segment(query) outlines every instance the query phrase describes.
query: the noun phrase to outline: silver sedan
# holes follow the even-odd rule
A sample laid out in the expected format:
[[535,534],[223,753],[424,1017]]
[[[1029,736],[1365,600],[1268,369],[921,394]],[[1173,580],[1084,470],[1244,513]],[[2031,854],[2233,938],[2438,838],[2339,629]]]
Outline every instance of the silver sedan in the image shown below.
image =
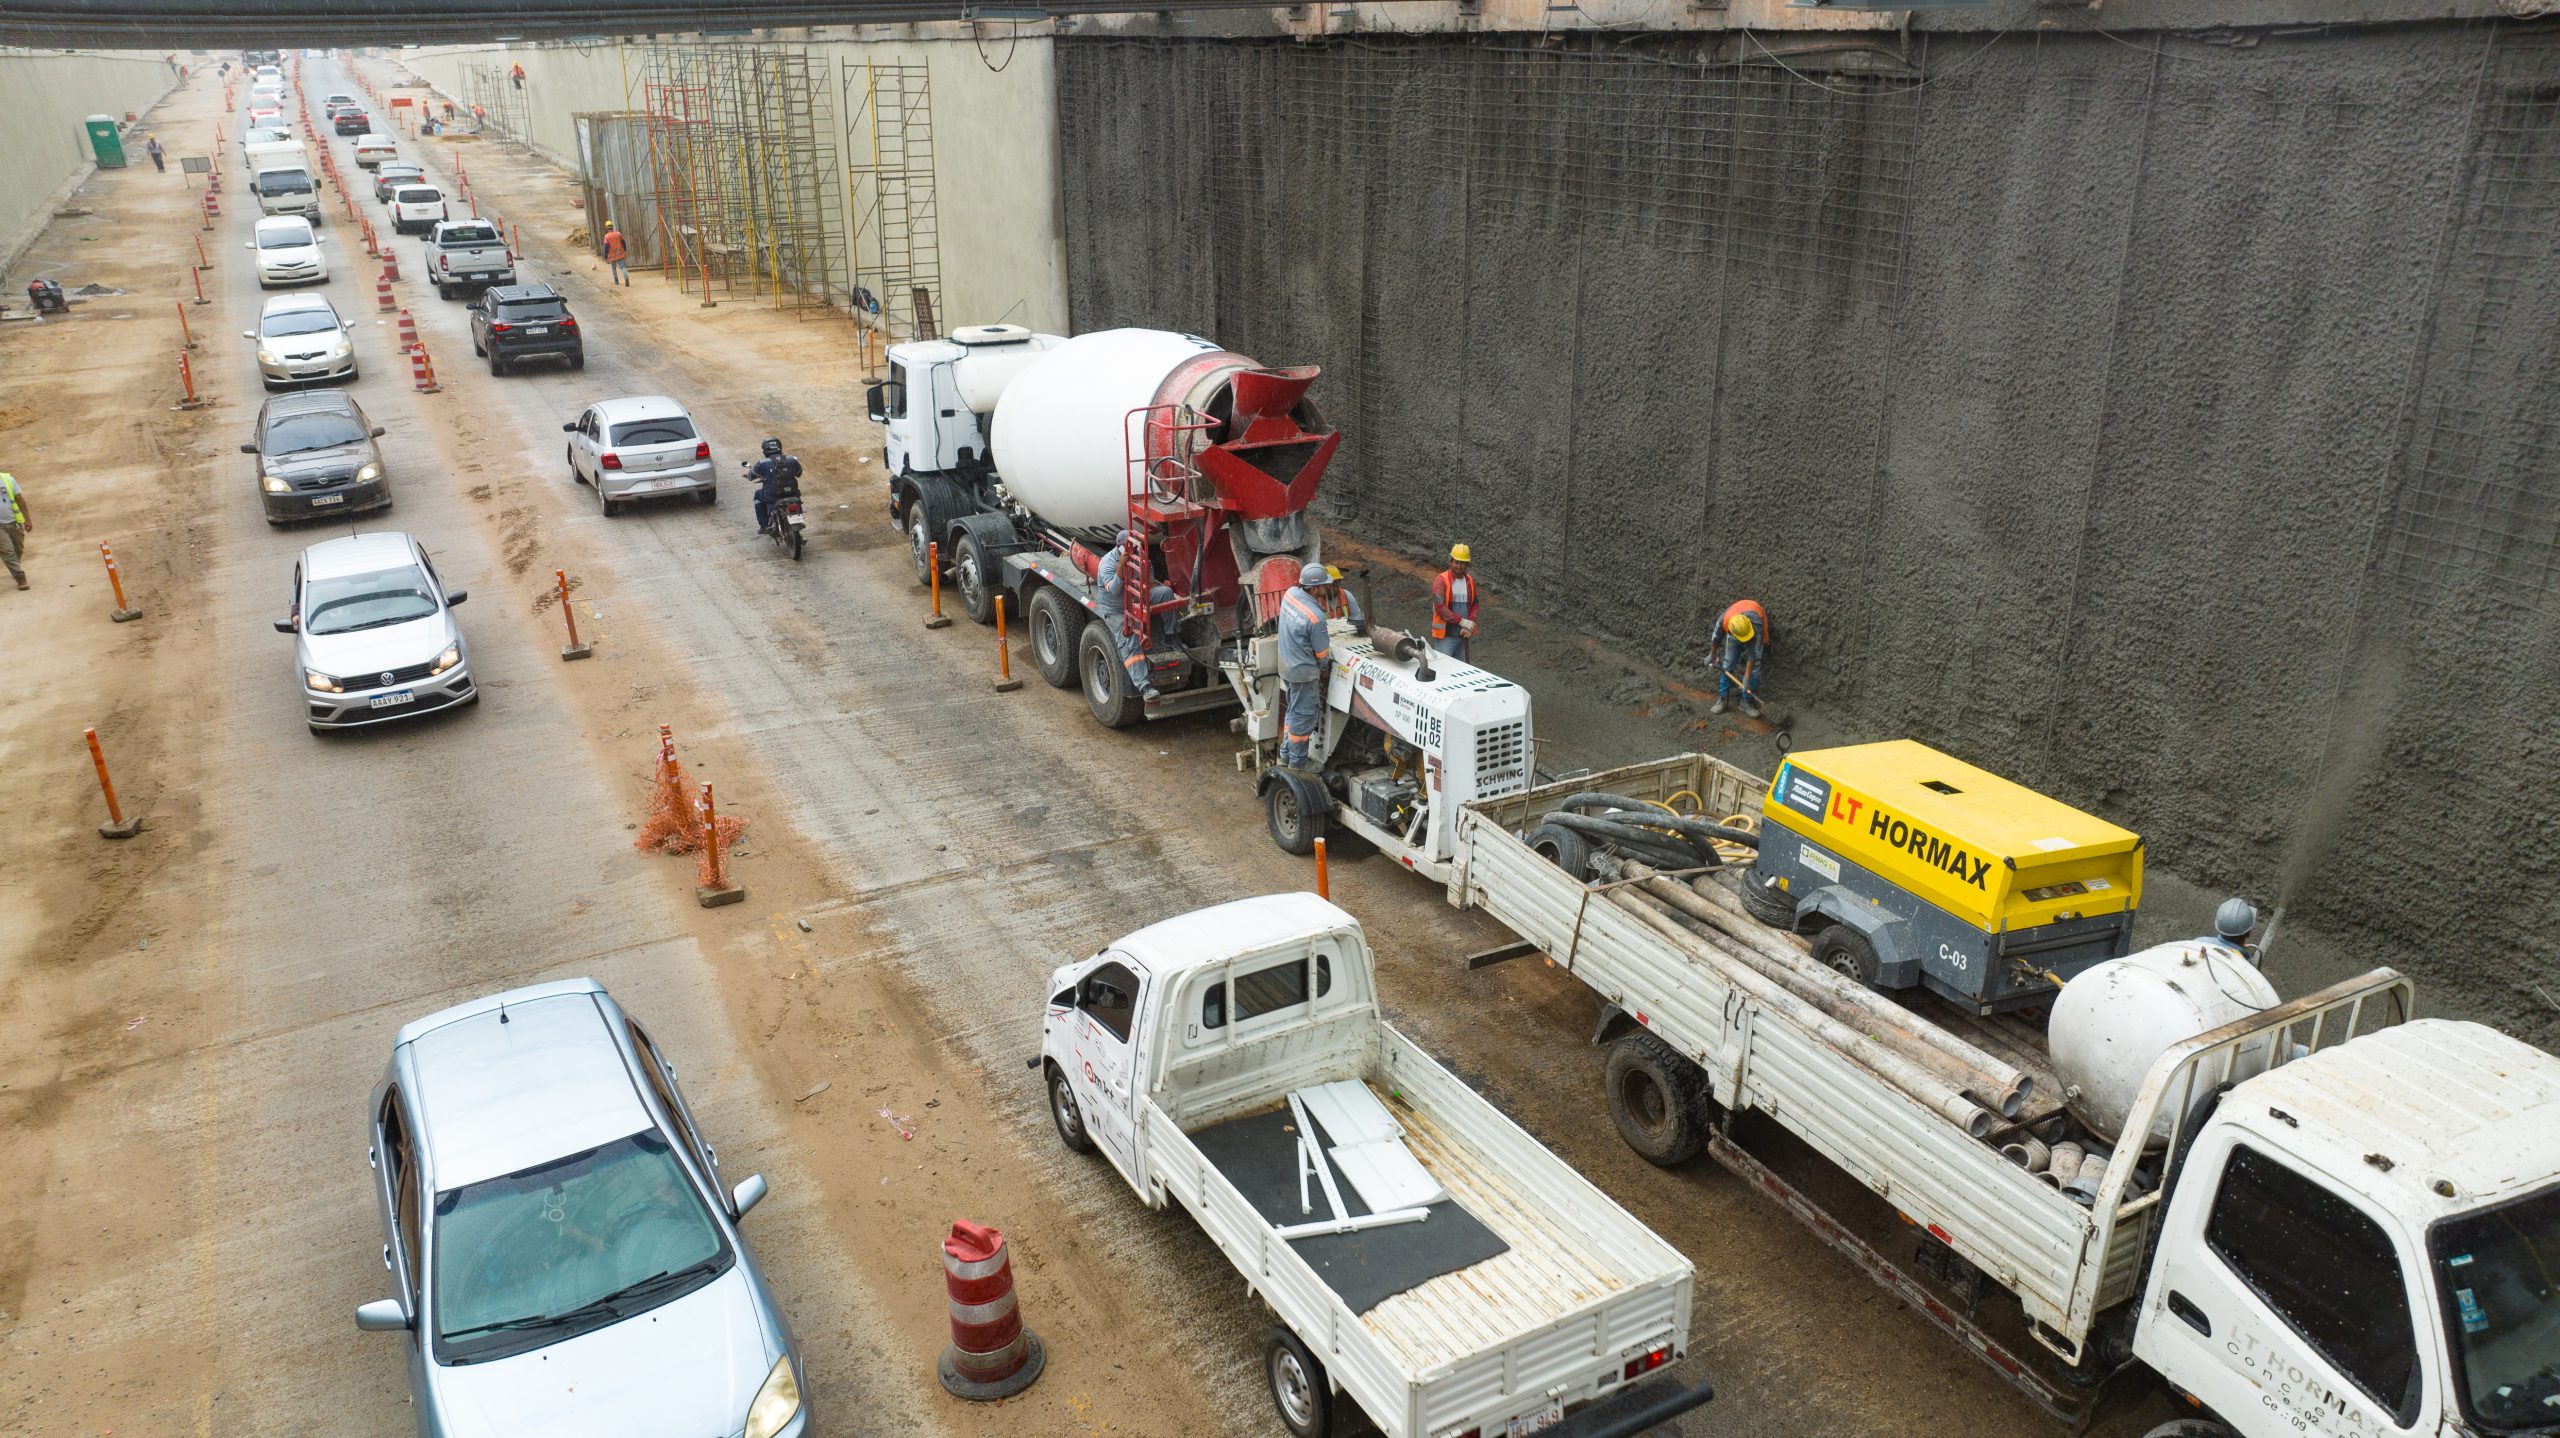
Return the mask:
[[335,379],[355,380],[359,364],[354,356],[351,333],[326,296],[308,293],[276,296],[264,302],[257,330],[243,332],[243,337],[254,341],[261,380],[269,390],[290,384]]

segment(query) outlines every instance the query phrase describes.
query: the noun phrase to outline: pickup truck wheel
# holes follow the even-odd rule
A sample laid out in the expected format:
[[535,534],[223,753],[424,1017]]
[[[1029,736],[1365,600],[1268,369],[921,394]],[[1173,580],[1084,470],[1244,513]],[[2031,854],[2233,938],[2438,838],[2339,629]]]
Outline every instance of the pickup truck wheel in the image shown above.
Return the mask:
[[995,590],[991,581],[991,570],[984,554],[982,541],[974,534],[964,534],[959,541],[953,559],[953,575],[962,609],[973,622],[983,625],[992,625],[994,621]]
[[1700,1071],[1656,1035],[1640,1029],[1615,1042],[1607,1057],[1604,1074],[1609,1111],[1624,1141],[1642,1157],[1656,1165],[1670,1168],[1695,1156],[1705,1144],[1711,1108]]
[[1102,624],[1087,624],[1077,642],[1084,697],[1095,720],[1106,728],[1119,729],[1131,726],[1144,718],[1144,701],[1129,687],[1119,654]]
[[1062,1142],[1069,1150],[1079,1153],[1091,1153],[1095,1147],[1085,1127],[1068,1078],[1054,1063],[1048,1066],[1050,1102],[1054,1125]]
[[1813,956],[1816,961],[1856,980],[1871,988],[1877,987],[1881,967],[1871,943],[1865,937],[1842,925],[1834,924],[1822,930],[1814,939]]
[[1307,781],[1296,774],[1274,773],[1264,791],[1267,826],[1276,845],[1285,852],[1302,856],[1313,853],[1315,840],[1325,828],[1323,808],[1306,790]]
[[1553,863],[1578,882],[1590,882],[1591,845],[1583,835],[1558,825],[1541,824],[1524,833],[1523,840],[1533,852]]
[[1043,680],[1056,689],[1074,688],[1078,682],[1077,643],[1087,616],[1057,589],[1045,585],[1036,591],[1027,607],[1026,622],[1035,666]]
[[1276,1407],[1285,1427],[1297,1438],[1326,1438],[1337,1431],[1334,1412],[1336,1401],[1323,1366],[1294,1334],[1285,1329],[1275,1329],[1266,1343],[1266,1376]]

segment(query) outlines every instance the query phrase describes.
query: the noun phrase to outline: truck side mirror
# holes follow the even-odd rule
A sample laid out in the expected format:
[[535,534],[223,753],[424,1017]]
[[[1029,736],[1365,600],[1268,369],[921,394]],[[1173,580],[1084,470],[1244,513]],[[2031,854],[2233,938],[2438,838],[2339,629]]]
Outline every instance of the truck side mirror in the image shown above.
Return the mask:
[[868,419],[876,423],[885,423],[887,418],[885,395],[885,384],[872,384],[866,390]]
[[259,452],[256,443],[244,443],[239,446],[240,453],[255,455]]

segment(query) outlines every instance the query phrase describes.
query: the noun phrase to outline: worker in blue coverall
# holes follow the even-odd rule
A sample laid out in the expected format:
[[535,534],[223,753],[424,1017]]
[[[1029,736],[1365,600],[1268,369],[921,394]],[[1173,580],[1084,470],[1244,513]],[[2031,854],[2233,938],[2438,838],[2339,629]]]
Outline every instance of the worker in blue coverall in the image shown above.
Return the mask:
[[[1144,563],[1140,542],[1126,529],[1096,567],[1094,596],[1095,607],[1119,655],[1131,687],[1146,703],[1161,699],[1161,691],[1152,683],[1151,642],[1165,637],[1165,616],[1159,611],[1147,634],[1124,633],[1125,601],[1124,574],[1127,563]],[[1175,598],[1169,586],[1157,584],[1150,587],[1149,605],[1162,606]]]
[[1330,607],[1335,582],[1324,565],[1310,563],[1302,568],[1298,584],[1283,597],[1277,626],[1284,697],[1279,765],[1285,769],[1306,770],[1310,743],[1322,718],[1324,688],[1330,659]]

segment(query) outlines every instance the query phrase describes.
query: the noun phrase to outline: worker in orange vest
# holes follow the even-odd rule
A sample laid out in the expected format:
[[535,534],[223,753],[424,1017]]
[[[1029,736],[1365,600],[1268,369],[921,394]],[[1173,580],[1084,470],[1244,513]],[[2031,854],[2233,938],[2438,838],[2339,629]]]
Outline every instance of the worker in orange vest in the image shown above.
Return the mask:
[[610,268],[613,282],[628,287],[627,243],[624,237],[612,223],[608,222],[602,238],[603,256]]
[[526,76],[522,63],[516,63],[511,66],[511,80],[514,88],[522,90]]
[[1756,695],[1771,634],[1767,612],[1755,599],[1737,599],[1721,613],[1706,661],[1717,672],[1716,698],[1709,712],[1723,714],[1730,705],[1738,706],[1744,714],[1756,717],[1763,711]]
[[1332,581],[1325,604],[1326,613],[1333,618],[1350,619],[1357,631],[1365,635],[1365,618],[1359,601],[1342,582],[1344,577],[1338,566],[1326,565],[1326,571]]
[[1482,584],[1471,575],[1471,548],[1460,542],[1450,549],[1450,566],[1432,580],[1433,602],[1431,648],[1450,657],[1468,659],[1483,594]]

